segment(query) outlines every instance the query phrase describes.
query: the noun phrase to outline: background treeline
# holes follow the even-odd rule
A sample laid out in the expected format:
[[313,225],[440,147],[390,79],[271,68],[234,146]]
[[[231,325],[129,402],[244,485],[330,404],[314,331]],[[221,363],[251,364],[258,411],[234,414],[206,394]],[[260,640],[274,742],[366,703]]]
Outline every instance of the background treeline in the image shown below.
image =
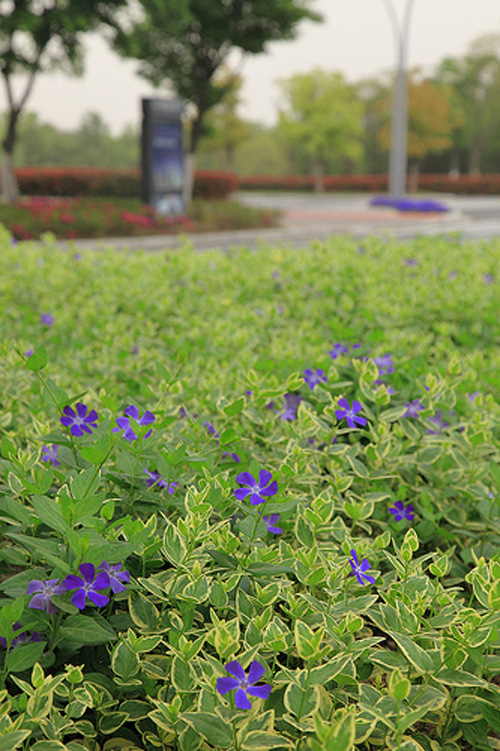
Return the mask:
[[[240,116],[242,77],[224,68],[217,81],[226,91],[222,100],[207,113],[203,133],[196,148],[198,169],[230,169],[242,176],[254,174],[283,175],[315,174],[320,184],[324,174],[380,174],[386,172],[390,137],[392,76],[385,75],[351,84],[339,73],[317,69],[280,81],[282,97],[277,124],[271,127],[243,120]],[[411,71],[409,83],[409,135],[408,148],[410,171],[417,180],[418,172],[475,174],[500,172],[500,37],[492,35],[477,40],[463,57],[445,59],[428,75],[417,69]],[[26,111],[20,119],[16,162],[18,166],[69,166],[127,168],[140,166],[140,135],[137,128],[128,125],[119,135],[112,135],[99,113],[86,113],[77,131],[65,132],[40,121],[36,114]],[[186,137],[188,141],[190,124],[186,123]]]

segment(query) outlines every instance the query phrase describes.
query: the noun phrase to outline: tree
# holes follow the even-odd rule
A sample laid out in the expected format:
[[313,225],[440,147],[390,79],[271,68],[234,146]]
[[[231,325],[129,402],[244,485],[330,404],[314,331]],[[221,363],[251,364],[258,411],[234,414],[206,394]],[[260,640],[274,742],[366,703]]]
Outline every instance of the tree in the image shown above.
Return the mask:
[[235,165],[234,161],[236,148],[250,136],[250,130],[246,122],[239,117],[237,109],[241,101],[240,93],[243,80],[241,75],[232,73],[229,69],[224,69],[217,83],[225,87],[226,91],[222,100],[207,113],[205,124],[205,133],[200,142],[200,149],[206,151],[223,151],[225,167],[234,171]]
[[[103,24],[116,25],[116,11],[125,6],[128,0],[14,0],[0,0],[0,70],[6,89],[8,108],[7,124],[3,141],[2,195],[5,201],[10,203],[15,199],[16,191],[13,169],[13,154],[16,141],[18,121],[32,89],[37,73],[59,68],[77,74],[82,72],[82,58],[81,35],[97,28]],[[25,75],[24,92],[16,100],[13,89],[13,76]]]
[[[429,79],[420,79],[418,69],[410,72],[408,90],[408,140],[407,151],[410,163],[410,189],[415,190],[418,186],[418,177],[421,160],[429,153],[438,153],[448,148],[452,142],[451,135],[456,123],[457,114],[453,109],[451,103],[451,90],[443,85],[439,86]],[[378,135],[381,146],[388,151],[390,146],[390,128],[389,119],[390,103],[387,99],[381,103],[387,114],[386,121],[379,131]]]
[[451,87],[456,108],[461,111],[461,118],[453,132],[453,143],[455,155],[465,151],[468,161],[468,171],[472,174],[478,174],[481,170],[481,164],[483,151],[488,135],[492,135],[491,124],[491,108],[498,96],[498,81],[500,74],[500,35],[486,35],[473,42],[465,56],[461,58],[445,58],[438,67],[434,76],[434,81]]
[[285,108],[280,110],[278,129],[284,141],[289,143],[292,148],[302,148],[308,157],[315,177],[315,190],[320,191],[324,190],[324,174],[328,158],[334,156],[339,163],[359,159],[363,153],[361,144],[363,107],[357,96],[355,89],[346,82],[342,74],[337,72],[326,72],[320,69],[315,69],[311,73],[294,75],[290,78],[279,82],[286,101]]
[[[180,98],[194,105],[195,112],[190,125],[188,148],[188,184],[186,193],[189,200],[197,146],[204,129],[206,113],[223,99],[229,87],[216,81],[215,74],[235,47],[244,53],[255,54],[263,52],[268,42],[294,38],[299,23],[305,19],[320,21],[321,17],[307,8],[309,0],[215,0],[140,0],[145,17],[128,30],[115,33],[113,46],[122,54],[140,61],[139,74],[157,86],[165,85]],[[182,6],[186,12],[186,17],[180,28],[172,23],[171,8]]]

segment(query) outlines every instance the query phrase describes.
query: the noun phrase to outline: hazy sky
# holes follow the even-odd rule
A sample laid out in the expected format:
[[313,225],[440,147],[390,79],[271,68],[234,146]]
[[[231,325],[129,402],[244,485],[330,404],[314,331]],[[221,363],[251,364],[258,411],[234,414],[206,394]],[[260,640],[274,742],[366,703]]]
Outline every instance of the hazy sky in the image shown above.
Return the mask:
[[[298,38],[290,42],[277,42],[269,46],[266,54],[244,58],[242,70],[244,78],[242,117],[270,124],[274,122],[279,104],[279,91],[273,81],[317,67],[342,71],[351,82],[392,69],[395,62],[394,36],[383,0],[313,0],[310,6],[324,15],[324,24],[305,22],[300,26]],[[77,127],[84,113],[91,110],[99,112],[115,134],[127,124],[140,124],[140,97],[162,96],[164,92],[155,90],[135,73],[137,63],[122,59],[112,53],[101,38],[95,35],[88,38],[84,78],[77,79],[55,74],[38,76],[26,108],[38,113],[42,121],[52,123],[63,129],[70,130]],[[481,35],[500,32],[500,4],[498,0],[415,0],[409,46],[409,66],[431,67],[445,56],[458,56],[464,54],[469,44]],[[406,0],[391,0],[401,16]],[[0,109],[5,110],[6,100],[3,87],[0,91]],[[235,52],[229,62],[240,65],[241,55]]]

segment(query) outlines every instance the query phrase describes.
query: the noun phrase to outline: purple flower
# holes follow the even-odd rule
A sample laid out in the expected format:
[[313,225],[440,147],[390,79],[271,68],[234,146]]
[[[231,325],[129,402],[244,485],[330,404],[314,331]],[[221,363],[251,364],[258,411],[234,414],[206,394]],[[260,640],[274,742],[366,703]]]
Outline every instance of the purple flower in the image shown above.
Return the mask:
[[[139,415],[139,410],[135,405],[131,405],[124,410],[125,417],[120,417],[116,418],[117,427],[113,428],[113,432],[118,432],[123,431],[122,437],[126,440],[132,441],[137,440],[138,437],[130,425],[130,418],[136,421],[141,426],[146,426],[154,422],[156,418],[150,411],[145,411],[141,418]],[[153,430],[149,430],[143,437],[146,438],[150,436]]]
[[435,416],[428,418],[428,422],[431,423],[434,429],[428,428],[427,431],[428,434],[435,435],[442,434],[445,428],[450,424],[444,421],[443,414],[441,410],[437,411]]
[[480,396],[480,392],[478,391],[476,391],[469,394],[467,394],[468,399],[473,403],[475,403],[478,396]]
[[395,501],[394,507],[389,508],[390,513],[394,515],[395,521],[400,521],[401,519],[405,519],[409,521],[413,520],[414,516],[414,507],[411,503],[406,506],[404,504],[401,500]]
[[139,354],[139,349],[137,345],[134,345],[131,351],[131,353],[135,355]]
[[109,576],[109,584],[114,594],[116,594],[126,589],[125,584],[128,584],[130,580],[130,574],[128,570],[121,570],[123,566],[123,563],[109,565],[105,559],[97,570],[103,571]]
[[265,515],[262,518],[267,527],[267,531],[273,534],[281,534],[284,530],[281,528],[276,526],[276,524],[280,518],[280,514],[274,513],[275,514]]
[[349,561],[352,570],[349,572],[349,576],[355,575],[359,583],[363,585],[370,583],[375,584],[375,579],[370,575],[366,574],[366,571],[372,567],[366,559],[363,559],[360,564],[355,550],[350,551],[352,557]]
[[410,418],[416,419],[419,412],[425,409],[425,407],[422,403],[420,399],[417,398],[412,401],[405,402],[406,411],[401,417],[406,418],[412,417]]
[[455,278],[458,274],[459,273],[455,270],[453,270],[448,273],[448,279],[451,280]]
[[39,580],[34,580],[30,581],[27,587],[27,595],[34,595],[30,601],[29,608],[44,610],[49,614],[59,612],[59,608],[51,602],[52,595],[60,595],[66,593],[67,590],[64,583],[58,584],[59,580],[57,578],[43,582]]
[[30,358],[34,353],[34,349],[29,349],[24,352],[24,356],[27,358]]
[[[22,643],[28,641],[37,642],[41,642],[41,638],[38,632],[33,632],[30,636],[27,631],[21,633],[16,637],[12,641],[11,645],[11,649],[17,645],[18,643]],[[7,646],[7,639],[4,637],[0,637],[0,647],[6,650]],[[17,632],[22,628],[21,624],[18,622],[13,623],[13,630]]]
[[235,453],[231,453],[224,451],[222,454],[222,458],[228,459],[229,458],[236,462],[236,463],[240,463],[241,462],[241,458]]
[[280,420],[292,421],[296,419],[297,415],[297,410],[300,403],[303,399],[299,394],[293,393],[288,393],[284,395],[285,401],[285,408],[280,415]]
[[395,373],[395,368],[394,363],[391,355],[386,354],[379,357],[373,358],[373,362],[376,364],[379,371],[379,375],[390,374]]
[[218,441],[220,435],[217,431],[213,424],[209,422],[204,422],[203,424],[206,428],[208,434],[212,436]]
[[76,405],[76,413],[71,407],[67,406],[63,409],[64,416],[60,418],[60,422],[65,426],[71,428],[70,432],[74,436],[82,436],[84,431],[90,435],[97,426],[97,422],[98,416],[96,410],[91,410],[87,415],[88,407],[79,401]]
[[145,468],[144,471],[148,476],[148,479],[146,480],[147,486],[151,488],[151,487],[155,486],[166,489],[169,495],[173,494],[178,484],[177,482],[169,482],[164,478],[156,471],[150,471]]
[[110,586],[110,579],[109,574],[103,571],[99,573],[95,577],[95,568],[93,564],[89,563],[84,563],[79,566],[79,570],[83,578],[72,574],[67,576],[63,582],[68,591],[76,590],[71,599],[72,602],[78,609],[83,610],[86,604],[87,598],[97,606],[101,607],[105,605],[109,602],[109,597],[98,593]]
[[409,266],[414,267],[418,266],[418,262],[416,259],[412,258],[405,258],[404,261],[405,264]]
[[493,283],[494,281],[494,276],[491,274],[486,273],[483,276],[484,283],[488,285]]
[[82,254],[79,252],[77,252],[73,254],[72,259],[75,260],[81,260],[82,258]]
[[252,505],[256,505],[266,502],[266,497],[274,495],[278,492],[278,485],[277,481],[270,482],[272,478],[272,473],[266,470],[261,469],[259,475],[258,483],[249,472],[242,472],[236,477],[236,481],[246,487],[239,488],[234,491],[235,496],[239,501],[243,500],[250,494],[250,500]]
[[41,461],[48,462],[55,466],[60,466],[61,463],[58,457],[58,447],[56,444],[52,444],[52,446],[43,445],[42,450]]
[[335,343],[337,344],[334,344],[332,349],[328,351],[328,353],[331,357],[331,358],[335,360],[339,355],[344,354],[348,354],[349,350],[348,348],[340,343]]
[[335,411],[335,415],[338,420],[345,418],[349,427],[354,428],[356,427],[355,422],[363,426],[367,424],[366,418],[357,416],[357,415],[363,408],[361,404],[356,400],[352,402],[352,409],[349,405],[348,401],[343,397],[338,400],[338,405],[341,409]]
[[239,709],[251,709],[251,704],[248,695],[266,700],[269,696],[271,691],[271,686],[267,684],[256,685],[265,673],[265,668],[257,661],[253,661],[250,666],[247,676],[242,666],[236,659],[225,665],[226,671],[235,677],[222,677],[217,679],[216,684],[218,692],[223,695],[231,691],[236,690],[235,697],[235,706]]
[[54,322],[54,318],[51,314],[47,313],[43,313],[40,317],[40,323],[47,326],[47,327],[51,327],[52,326]]
[[325,384],[327,381],[327,377],[322,369],[318,369],[314,372],[313,370],[309,369],[305,369],[303,372],[305,382],[309,385],[310,389],[313,390],[322,380]]

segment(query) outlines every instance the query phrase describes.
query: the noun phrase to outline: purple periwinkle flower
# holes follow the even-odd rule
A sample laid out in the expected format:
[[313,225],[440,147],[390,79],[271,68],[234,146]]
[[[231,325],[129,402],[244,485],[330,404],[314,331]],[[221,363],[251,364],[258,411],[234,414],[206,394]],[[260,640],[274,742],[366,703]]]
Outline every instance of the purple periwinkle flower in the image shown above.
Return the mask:
[[448,279],[451,280],[455,278],[458,274],[459,273],[455,270],[453,270],[448,273]]
[[428,422],[432,424],[432,428],[428,428],[427,431],[428,434],[435,435],[442,434],[445,428],[449,426],[449,423],[444,421],[443,414],[441,410],[436,411],[436,415],[428,418]]
[[237,463],[241,463],[241,458],[235,453],[230,453],[226,451],[225,450],[222,454],[222,458],[225,459],[231,459]]
[[420,399],[417,398],[412,401],[405,402],[406,411],[401,417],[406,418],[412,417],[410,418],[416,419],[419,412],[425,409],[425,407],[422,403]]
[[478,396],[480,396],[480,393],[482,392],[476,391],[469,394],[467,394],[468,399],[473,403],[475,403]]
[[48,327],[51,327],[54,323],[54,318],[51,314],[47,313],[43,313],[40,317],[40,323]]
[[283,528],[276,526],[276,524],[280,518],[280,514],[274,513],[275,514],[265,515],[262,518],[267,527],[267,531],[275,535],[283,533]]
[[312,391],[316,386],[322,382],[327,383],[327,377],[322,369],[316,369],[315,373],[312,369],[305,369],[303,372],[304,380],[309,386]]
[[332,349],[327,352],[335,361],[341,354],[349,354],[349,349],[345,346],[340,343],[335,343]]
[[29,608],[44,610],[49,614],[59,612],[59,608],[51,602],[51,596],[65,594],[67,590],[64,583],[60,584],[58,578],[46,581],[36,580],[30,581],[27,587],[27,595],[34,595],[30,601]]
[[173,494],[178,484],[177,482],[170,482],[163,477],[156,471],[150,471],[145,468],[144,471],[148,476],[148,478],[146,481],[148,487],[156,486],[167,490],[168,494],[171,495]]
[[369,583],[374,584],[375,582],[375,578],[365,572],[371,568],[371,566],[367,560],[363,558],[360,564],[358,558],[356,551],[353,548],[350,552],[352,557],[349,561],[352,570],[349,572],[349,576],[355,575],[358,581],[361,585],[365,585]]
[[30,358],[34,353],[34,349],[30,348],[24,352],[24,355],[26,358]]
[[41,461],[50,463],[54,466],[60,466],[61,462],[58,457],[58,446],[53,443],[51,447],[44,444],[42,447]]
[[287,421],[292,421],[296,419],[297,415],[297,410],[300,403],[303,399],[299,394],[295,393],[288,393],[284,395],[285,403],[285,408],[280,415],[280,419]]
[[246,487],[237,488],[234,492],[235,497],[242,502],[250,494],[250,501],[252,505],[257,505],[266,502],[267,497],[274,495],[278,492],[278,485],[277,481],[271,481],[272,477],[272,473],[261,468],[258,481],[247,471],[241,473],[236,477],[236,481]]
[[494,278],[493,274],[485,273],[483,276],[484,283],[488,285],[492,284],[494,282]]
[[418,260],[414,258],[406,258],[405,257],[404,262],[407,266],[414,267],[418,266]]
[[88,411],[88,407],[79,401],[76,405],[76,412],[69,406],[65,406],[63,410],[64,416],[60,418],[60,422],[66,427],[70,427],[70,431],[73,436],[82,436],[84,432],[91,434],[93,429],[97,427],[98,413],[94,410]]
[[231,691],[236,690],[235,697],[235,706],[239,709],[251,709],[252,705],[248,697],[249,695],[255,697],[263,699],[267,699],[271,692],[271,686],[267,684],[256,685],[263,676],[266,668],[257,661],[253,661],[250,666],[247,676],[239,661],[233,660],[225,665],[226,671],[234,677],[222,677],[217,679],[216,684],[218,692],[223,695]]
[[[34,632],[30,635],[26,630],[12,640],[11,649],[15,647],[19,643],[23,643],[28,641],[37,642],[41,642],[41,638],[38,632]],[[0,637],[0,648],[7,649],[7,639],[4,637]],[[19,631],[22,627],[19,622],[15,622],[12,627],[15,632]]]
[[373,361],[376,365],[379,371],[379,375],[391,374],[395,372],[395,366],[391,355],[387,354],[378,357],[373,358]]
[[363,426],[367,424],[366,418],[357,415],[363,408],[361,404],[356,400],[354,400],[351,408],[346,398],[342,397],[338,402],[339,409],[335,411],[335,415],[339,421],[340,420],[345,418],[349,427],[351,428],[355,428],[357,423]]
[[401,500],[395,501],[394,507],[389,508],[390,513],[394,515],[395,521],[399,521],[405,519],[409,521],[413,520],[415,515],[414,511],[414,507],[411,503],[406,506],[404,504]]
[[[138,409],[135,405],[129,405],[124,411],[125,417],[120,417],[116,418],[117,427],[113,428],[113,432],[118,432],[123,431],[123,439],[131,441],[137,440],[138,436],[132,428],[130,422],[130,418],[136,421],[140,426],[147,426],[154,422],[156,418],[150,411],[145,411],[141,418]],[[152,432],[152,428],[144,436],[145,439],[150,436]]]
[[112,564],[111,565],[104,559],[98,570],[106,573],[109,578],[109,585],[114,594],[116,594],[126,589],[125,585],[129,583],[130,579],[130,574],[128,570],[121,570],[124,563]]
[[82,578],[76,575],[71,574],[67,576],[63,582],[68,591],[76,590],[71,599],[72,603],[81,611],[85,608],[87,598],[98,607],[106,605],[109,601],[109,597],[98,593],[110,586],[110,578],[108,573],[104,571],[100,572],[95,577],[95,568],[93,564],[89,563],[83,563],[79,567]]
[[206,429],[208,434],[214,437],[217,442],[220,436],[220,435],[213,424],[209,422],[204,422],[203,425]]

